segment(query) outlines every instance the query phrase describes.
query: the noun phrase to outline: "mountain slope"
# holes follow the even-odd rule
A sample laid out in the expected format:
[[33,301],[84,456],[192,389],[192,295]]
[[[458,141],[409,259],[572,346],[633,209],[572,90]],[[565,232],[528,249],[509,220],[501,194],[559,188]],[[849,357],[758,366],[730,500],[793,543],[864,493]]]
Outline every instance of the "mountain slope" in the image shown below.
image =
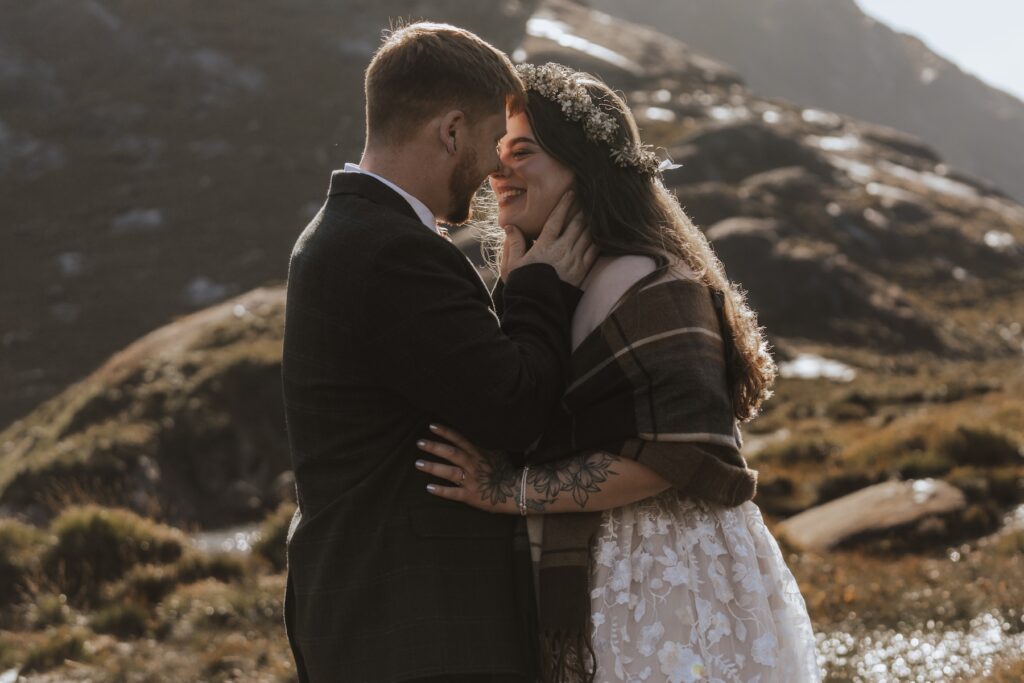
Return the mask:
[[184,1],[84,0],[80,2],[0,0],[0,313],[0,426],[33,408],[136,337],[171,319],[267,282],[283,281],[293,240],[324,197],[331,168],[358,158],[363,142],[362,74],[382,31],[395,17],[443,19],[478,30],[507,50],[516,46],[535,1],[466,3],[459,0],[404,0],[337,2],[333,0]]
[[809,106],[819,107],[904,130],[933,143],[942,155],[962,170],[989,180],[1017,198],[1024,198],[1024,102],[981,81],[932,51],[918,39],[897,32],[865,15],[852,0],[613,0],[595,0],[585,3],[636,22],[647,24],[739,69],[753,90]]
[[[647,28],[611,22],[607,15],[557,0],[548,0],[528,21],[520,51],[527,60],[553,59],[593,70],[624,91],[649,141],[664,146],[681,166],[665,178],[711,241],[732,278],[744,286],[781,357],[813,352],[848,363],[850,374],[891,376],[905,395],[904,377],[935,366],[969,379],[974,367],[1018,365],[1024,342],[1024,207],[954,174],[928,145],[903,133],[828,112],[754,95],[731,69]],[[155,330],[113,357],[91,375],[0,433],[0,510],[44,519],[70,501],[117,502],[179,523],[220,524],[251,518],[278,500],[278,480],[288,463],[279,385],[283,289],[276,287],[253,291]],[[848,413],[893,398],[831,397]],[[465,231],[455,237],[469,253],[477,246]],[[810,398],[814,409],[834,392],[823,390]],[[989,378],[981,378],[978,391],[989,391]]]

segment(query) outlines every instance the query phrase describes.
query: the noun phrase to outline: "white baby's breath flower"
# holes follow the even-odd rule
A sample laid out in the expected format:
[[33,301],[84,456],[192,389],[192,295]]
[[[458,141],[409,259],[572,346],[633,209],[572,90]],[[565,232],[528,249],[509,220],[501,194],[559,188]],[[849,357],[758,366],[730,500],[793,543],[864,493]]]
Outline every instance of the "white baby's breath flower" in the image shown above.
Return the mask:
[[518,73],[527,88],[558,104],[567,119],[581,124],[588,139],[594,142],[603,142],[611,148],[611,156],[617,165],[624,168],[633,168],[644,175],[655,175],[663,171],[659,161],[649,146],[633,144],[630,140],[617,144],[616,137],[620,127],[613,116],[595,104],[584,86],[573,78],[573,71],[559,64],[548,63],[543,65],[523,64],[517,66]]

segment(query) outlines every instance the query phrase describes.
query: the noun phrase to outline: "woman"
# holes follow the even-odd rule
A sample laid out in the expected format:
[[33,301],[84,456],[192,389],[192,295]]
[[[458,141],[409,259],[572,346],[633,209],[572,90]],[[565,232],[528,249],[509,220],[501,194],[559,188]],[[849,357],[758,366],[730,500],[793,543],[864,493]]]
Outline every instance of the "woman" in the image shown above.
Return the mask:
[[435,425],[431,429],[450,443],[423,441],[419,447],[451,464],[418,460],[419,468],[456,485],[428,485],[430,493],[494,512],[528,514],[538,571],[539,619],[548,681],[820,681],[810,623],[800,592],[752,499],[756,479],[739,454],[738,422],[755,416],[774,379],[776,370],[755,317],[702,236],[660,181],[658,159],[640,143],[635,121],[623,101],[598,79],[555,64],[519,67],[529,94],[525,110],[509,117],[507,134],[499,146],[500,168],[490,179],[499,203],[499,222],[534,238],[557,200],[570,189],[602,254],[583,285],[584,293],[574,316],[572,370],[561,413],[535,448],[518,459],[483,454],[454,431]]

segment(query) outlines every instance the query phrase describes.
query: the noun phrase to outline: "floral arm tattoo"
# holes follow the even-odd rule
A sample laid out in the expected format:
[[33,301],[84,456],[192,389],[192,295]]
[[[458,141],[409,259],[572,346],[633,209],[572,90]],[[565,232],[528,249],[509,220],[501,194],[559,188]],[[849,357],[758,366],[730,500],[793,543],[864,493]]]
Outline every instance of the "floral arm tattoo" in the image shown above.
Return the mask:
[[[527,476],[527,507],[534,515],[543,513],[563,495],[569,495],[580,509],[585,509],[591,496],[601,491],[601,484],[607,481],[609,477],[618,474],[612,467],[619,459],[607,453],[597,452],[575,456],[559,461],[530,466]],[[496,506],[518,497],[522,470],[511,464],[507,458],[494,453],[483,453],[484,463],[476,470],[480,494],[484,501]]]
[[575,456],[561,461],[531,466],[527,476],[527,482],[532,490],[528,492],[526,504],[533,513],[543,513],[548,505],[554,502],[561,493],[568,493],[580,508],[585,508],[591,494],[600,492],[600,485],[617,472],[610,468],[618,459],[608,453],[597,452]]

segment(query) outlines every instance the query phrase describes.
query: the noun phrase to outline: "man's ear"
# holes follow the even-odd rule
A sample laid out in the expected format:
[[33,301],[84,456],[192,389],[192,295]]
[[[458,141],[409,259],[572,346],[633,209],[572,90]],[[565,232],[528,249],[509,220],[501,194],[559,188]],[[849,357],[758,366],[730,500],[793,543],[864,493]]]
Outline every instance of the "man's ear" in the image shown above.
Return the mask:
[[460,110],[453,110],[446,113],[441,119],[438,128],[441,143],[449,154],[455,154],[460,144],[465,144],[465,114]]

